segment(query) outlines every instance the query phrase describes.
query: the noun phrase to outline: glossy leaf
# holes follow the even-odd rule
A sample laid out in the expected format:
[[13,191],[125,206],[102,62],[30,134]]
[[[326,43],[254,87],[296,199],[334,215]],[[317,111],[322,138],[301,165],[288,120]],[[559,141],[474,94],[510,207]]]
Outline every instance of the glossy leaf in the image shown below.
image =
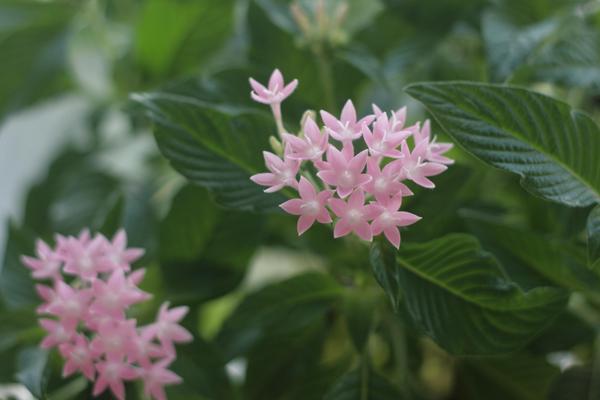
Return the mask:
[[17,363],[18,367],[18,371],[16,375],[17,380],[25,386],[36,398],[41,399],[46,398],[45,393],[45,386],[46,388],[48,378],[47,373],[48,351],[46,350],[35,347],[27,348],[20,352]]
[[255,173],[266,171],[261,151],[269,149],[268,136],[274,130],[272,121],[267,114],[247,109],[238,109],[215,106],[189,95],[171,94],[167,92],[135,95],[134,99],[145,107],[148,114],[155,124],[154,130],[157,143],[162,153],[171,163],[174,168],[191,181],[214,192],[216,201],[226,207],[252,211],[261,211],[273,209],[282,202],[282,195],[265,194],[262,189],[248,178]]
[[600,206],[595,207],[588,217],[587,228],[588,254],[589,264],[590,268],[595,271],[600,273]]
[[497,167],[520,175],[523,187],[535,195],[570,206],[586,206],[600,201],[600,170],[597,163],[600,150],[600,130],[594,121],[584,113],[572,109],[565,103],[528,90],[514,87],[463,82],[448,82],[444,83],[418,83],[405,88],[409,94],[425,104],[445,130],[466,149],[479,158]]
[[260,339],[264,336],[285,336],[322,318],[331,307],[341,296],[342,290],[338,283],[327,275],[320,273],[307,273],[265,287],[247,296],[225,322],[216,340],[229,360],[246,352]]
[[[421,244],[404,244],[395,258],[395,264],[388,267],[398,271],[398,290],[402,293],[405,307],[412,319],[421,330],[449,352],[458,355],[473,355],[500,354],[521,348],[546,327],[563,308],[566,300],[565,291],[542,286],[525,293],[503,275],[499,264],[493,256],[483,251],[475,238],[469,235],[455,234]],[[383,252],[392,251],[388,248],[372,251],[372,263],[381,263],[380,257]],[[374,249],[382,245],[376,244]],[[389,256],[383,260],[391,260]]]
[[323,400],[400,400],[404,398],[396,388],[383,377],[365,365],[360,365],[359,368],[349,372],[340,378],[325,396]]

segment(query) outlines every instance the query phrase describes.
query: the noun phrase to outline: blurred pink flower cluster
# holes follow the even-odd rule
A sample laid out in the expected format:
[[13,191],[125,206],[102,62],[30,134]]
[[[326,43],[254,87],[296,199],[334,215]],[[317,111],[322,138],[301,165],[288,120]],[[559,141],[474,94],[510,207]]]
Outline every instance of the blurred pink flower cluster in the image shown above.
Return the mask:
[[333,222],[332,213],[335,218],[334,238],[341,237],[353,233],[364,240],[371,241],[373,237],[382,234],[398,249],[401,240],[399,228],[417,222],[421,217],[401,210],[402,198],[413,194],[405,182],[410,181],[420,186],[431,189],[436,185],[428,178],[444,172],[453,161],[444,155],[453,145],[449,143],[439,143],[431,134],[429,121],[406,127],[407,107],[388,113],[373,105],[373,113],[359,118],[351,99],[346,102],[339,118],[321,109],[320,114],[324,126],[320,127],[311,113],[307,112],[301,123],[301,132],[297,135],[291,134],[284,128],[280,105],[297,87],[296,79],[286,86],[280,70],[274,70],[266,87],[251,78],[252,96],[254,100],[271,106],[281,142],[275,140],[274,150],[279,154],[264,151],[264,159],[269,172],[256,174],[251,177],[254,182],[268,188],[264,191],[270,193],[287,187],[297,190],[300,197],[285,202],[279,206],[290,214],[299,216],[297,227],[298,234],[302,234],[313,225],[315,221],[325,224]]
[[94,383],[93,395],[97,396],[109,388],[118,399],[125,399],[124,381],[139,379],[143,381],[146,395],[161,400],[166,398],[164,386],[181,382],[181,378],[166,368],[177,358],[174,344],[192,341],[192,335],[177,323],[187,314],[188,307],[168,308],[168,302],[162,305],[155,322],[139,327],[135,319],[128,319],[126,313],[132,305],[148,300],[151,296],[138,287],[145,274],[145,269],[131,270],[131,264],[143,255],[143,249],[127,248],[126,233],[121,229],[111,241],[99,233],[92,237],[86,229],[77,237],[56,236],[56,248],[52,248],[39,239],[36,245],[37,258],[23,256],[22,261],[32,272],[33,278],[51,281],[51,285],[36,284],[37,292],[44,301],[37,311],[46,317],[40,319],[40,324],[47,333],[40,345],[43,349],[57,347],[65,362],[63,372],[65,377],[78,371]]

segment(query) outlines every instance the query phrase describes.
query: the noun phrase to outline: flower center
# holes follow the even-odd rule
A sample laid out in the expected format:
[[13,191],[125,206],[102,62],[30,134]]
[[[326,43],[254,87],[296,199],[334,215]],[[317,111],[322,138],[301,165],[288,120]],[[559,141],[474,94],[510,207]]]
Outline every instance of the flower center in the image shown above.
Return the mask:
[[339,185],[343,187],[349,187],[354,186],[355,180],[354,174],[348,170],[344,170],[346,171],[343,171],[339,178]]
[[362,217],[362,215],[361,211],[354,209],[348,210],[347,217],[351,225],[357,224],[357,223],[361,221]]
[[388,184],[387,180],[383,177],[378,177],[375,181],[374,183],[374,187],[376,192],[382,192],[386,190],[388,185]]
[[319,210],[319,204],[316,200],[312,200],[303,204],[301,207],[304,210],[306,215],[308,215],[313,216],[318,214]]

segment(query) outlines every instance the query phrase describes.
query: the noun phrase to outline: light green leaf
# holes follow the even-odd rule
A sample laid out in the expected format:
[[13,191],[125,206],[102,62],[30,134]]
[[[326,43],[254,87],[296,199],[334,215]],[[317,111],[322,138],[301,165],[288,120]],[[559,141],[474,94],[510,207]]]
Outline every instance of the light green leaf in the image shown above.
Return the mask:
[[[504,276],[496,259],[482,250],[477,240],[470,235],[454,234],[422,244],[404,244],[395,258],[395,264],[387,267],[397,270],[398,291],[402,293],[405,307],[415,323],[421,330],[449,352],[458,355],[482,355],[501,354],[521,348],[552,322],[553,318],[564,308],[566,297],[564,291],[547,287],[541,287],[524,292]],[[372,263],[381,263],[381,253],[392,250],[375,243],[372,253]],[[383,262],[391,260],[389,256],[382,258]]]
[[323,316],[340,297],[342,293],[342,287],[329,276],[321,273],[307,273],[265,287],[248,295],[233,313],[225,322],[218,336],[217,341],[229,360],[246,352],[259,340],[265,336],[285,336],[297,330],[312,324]]
[[479,158],[499,168],[521,175],[521,185],[530,192],[543,198],[570,206],[580,207],[600,202],[600,169],[597,162],[600,157],[600,130],[593,120],[584,113],[571,109],[568,104],[525,89],[513,87],[465,82],[447,82],[443,83],[420,83],[411,85],[405,89],[413,97],[425,104],[446,131],[467,150]]
[[395,387],[384,378],[366,365],[362,364],[356,369],[347,373],[339,379],[325,396],[323,400],[400,400],[404,398]]
[[250,211],[272,210],[283,201],[283,196],[276,194],[265,194],[263,188],[250,181],[250,176],[256,173],[267,171],[261,154],[263,150],[269,150],[268,137],[274,131],[272,119],[265,113],[252,110],[217,106],[189,95],[174,94],[166,92],[151,93],[134,95],[134,100],[144,106],[155,125],[154,131],[157,143],[162,153],[180,173],[193,182],[214,192],[216,201],[227,207]]
[[589,265],[591,269],[599,273],[600,273],[600,205],[592,210],[588,218],[587,227],[588,253]]
[[10,309],[17,309],[23,307],[35,305],[39,303],[39,298],[36,293],[34,287],[34,282],[30,275],[30,270],[23,265],[20,259],[22,255],[34,256],[33,250],[34,244],[34,238],[27,232],[18,228],[11,223],[7,227],[8,231],[4,254],[4,258],[3,263],[0,267],[0,294],[6,307]]
[[459,368],[461,376],[461,381],[465,382],[468,391],[473,399],[485,398],[487,400],[542,400],[546,399],[550,388],[560,371],[555,367],[551,366],[542,356],[536,357],[525,354],[518,354],[513,356],[506,357],[475,359],[465,360]]
[[17,363],[18,367],[18,371],[16,375],[17,380],[21,383],[38,399],[45,399],[46,397],[45,391],[48,379],[47,367],[48,357],[48,351],[37,347],[30,347],[21,351],[18,357]]

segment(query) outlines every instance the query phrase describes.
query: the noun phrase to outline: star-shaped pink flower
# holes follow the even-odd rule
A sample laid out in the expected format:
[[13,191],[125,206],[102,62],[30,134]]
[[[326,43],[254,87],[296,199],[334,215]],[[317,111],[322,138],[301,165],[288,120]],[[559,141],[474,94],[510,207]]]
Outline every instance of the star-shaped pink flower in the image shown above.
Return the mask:
[[109,388],[118,400],[125,400],[125,389],[123,381],[126,380],[133,380],[137,378],[138,374],[134,368],[128,363],[117,357],[110,357],[105,361],[101,361],[96,364],[98,375],[93,390],[93,396],[97,396]]
[[163,303],[160,308],[157,318],[155,322],[142,328],[142,335],[148,338],[157,338],[168,354],[175,354],[173,343],[183,343],[191,341],[193,337],[190,332],[177,323],[182,320],[189,310],[187,306],[181,306],[168,310],[169,303]]
[[400,175],[400,179],[408,179],[421,186],[430,189],[435,187],[435,185],[428,177],[437,175],[445,171],[448,168],[442,164],[426,161],[427,142],[423,141],[419,142],[415,147],[412,152],[408,149],[408,145],[405,140],[402,144],[402,149],[403,157],[400,161],[402,162],[402,167]]
[[107,239],[98,234],[93,240],[88,240],[87,235],[83,235],[78,239],[70,237],[66,239],[65,243],[60,245],[61,251],[61,257],[65,263],[63,269],[66,274],[75,275],[85,280],[94,280],[99,272],[108,272],[109,270],[102,264],[101,260],[104,255],[105,246],[107,245]]
[[307,118],[303,128],[304,138],[300,138],[294,135],[287,133],[283,133],[283,138],[290,147],[291,152],[287,155],[290,159],[301,160],[311,160],[320,159],[323,154],[327,149],[329,145],[328,139],[328,135],[326,132],[322,133],[318,126],[311,117]]
[[378,235],[383,232],[386,238],[397,248],[400,246],[401,238],[398,227],[411,225],[421,219],[420,217],[414,214],[407,212],[398,211],[401,205],[402,200],[402,196],[397,196],[382,203],[377,202],[371,204],[377,215],[371,225],[373,235]]
[[157,400],[166,400],[166,395],[163,386],[181,383],[182,379],[176,374],[166,368],[172,360],[168,358],[166,359],[160,360],[148,367],[143,369],[141,373],[141,377],[144,383],[144,394]]
[[283,160],[274,154],[264,150],[263,154],[267,168],[272,172],[268,173],[262,173],[256,174],[250,177],[251,180],[256,183],[263,186],[268,186],[265,192],[270,193],[275,192],[286,186],[297,188],[297,182],[296,178],[300,165],[300,161],[285,157]]
[[315,221],[322,223],[330,223],[332,220],[325,206],[326,203],[331,196],[331,192],[326,190],[318,193],[310,182],[305,177],[300,177],[299,190],[300,198],[288,200],[279,206],[290,214],[301,216],[298,220],[297,227],[298,235],[301,235],[313,225]]
[[362,239],[368,241],[372,241],[372,234],[369,221],[373,219],[376,210],[370,205],[364,205],[365,197],[363,189],[357,189],[349,198],[347,202],[336,198],[330,198],[329,204],[334,213],[340,218],[335,224],[334,233],[335,238],[341,237],[353,232]]
[[369,182],[371,178],[369,175],[363,173],[368,157],[368,151],[365,150],[353,157],[348,157],[331,145],[327,151],[327,161],[319,164],[320,170],[316,175],[326,183],[336,187],[337,192],[340,197],[345,198],[355,189]]
[[426,119],[421,130],[417,129],[414,134],[415,143],[418,145],[422,143],[426,143],[423,145],[426,149],[424,152],[424,158],[429,161],[441,164],[453,164],[454,160],[442,155],[453,147],[453,143],[436,143],[437,136],[431,139],[430,130],[430,121]]
[[386,113],[381,113],[374,122],[372,131],[364,124],[362,130],[363,137],[369,149],[372,156],[377,157],[387,157],[398,158],[402,157],[402,153],[397,148],[403,141],[412,134],[412,130],[401,130],[398,125],[394,126],[393,121],[389,120]]
[[120,229],[115,235],[110,243],[106,245],[104,254],[99,261],[101,270],[107,270],[111,271],[117,269],[121,269],[128,272],[131,269],[130,265],[137,260],[144,254],[144,250],[139,248],[127,248],[127,236],[124,230]]
[[32,270],[32,276],[36,279],[51,279],[56,280],[60,279],[60,268],[62,267],[62,263],[57,254],[42,240],[37,240],[36,245],[36,252],[37,258],[22,256],[21,260],[23,264]]
[[123,270],[119,269],[112,272],[109,279],[106,282],[102,280],[97,280],[92,283],[92,288],[94,295],[94,300],[90,307],[90,312],[102,315],[108,315],[119,319],[123,314],[124,309],[134,304],[147,300],[151,296],[130,283],[125,276]]
[[40,348],[46,349],[54,347],[69,341],[75,334],[74,326],[67,326],[59,321],[48,319],[40,319],[39,322],[43,329],[47,331],[48,335],[44,338],[40,344]]
[[330,136],[343,143],[347,143],[362,137],[362,125],[369,125],[374,120],[375,116],[371,115],[366,116],[359,120],[357,120],[357,114],[354,106],[351,100],[348,100],[343,107],[339,120],[327,111],[321,110],[320,113],[322,119]]
[[60,345],[59,350],[62,356],[65,358],[66,362],[63,369],[63,377],[67,377],[78,371],[82,372],[85,377],[91,381],[94,381],[95,373],[94,358],[89,347],[89,344],[87,340],[84,336],[78,334],[74,336],[72,341]]
[[296,88],[298,83],[297,79],[295,79],[285,86],[283,77],[281,73],[277,68],[271,73],[267,88],[252,78],[249,79],[252,89],[251,96],[255,101],[265,104],[271,104],[280,103],[288,97]]
[[56,284],[55,296],[52,302],[47,308],[47,312],[56,316],[59,317],[63,324],[75,327],[80,320],[84,320],[88,312],[88,306],[92,297],[92,294],[89,288],[83,289],[75,289],[67,284],[63,281],[58,281]]
[[373,158],[369,158],[367,162],[367,173],[372,179],[363,186],[366,192],[374,196],[377,201],[385,201],[390,197],[400,194],[403,196],[408,196],[413,194],[411,190],[405,185],[399,181],[399,174],[401,167],[401,160],[395,161],[387,164],[381,169],[377,160]]
[[104,355],[110,357],[115,357],[122,358],[129,354],[132,354],[135,347],[131,344],[137,339],[136,321],[132,319],[128,320],[108,319],[98,324],[95,330],[96,334],[90,344],[90,348],[95,358]]

